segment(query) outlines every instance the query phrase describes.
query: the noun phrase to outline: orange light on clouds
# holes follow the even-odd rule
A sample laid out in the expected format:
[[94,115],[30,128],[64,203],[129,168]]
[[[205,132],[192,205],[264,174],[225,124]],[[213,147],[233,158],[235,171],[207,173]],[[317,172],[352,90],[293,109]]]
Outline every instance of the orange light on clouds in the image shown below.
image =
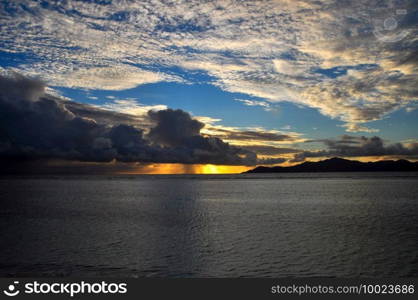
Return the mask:
[[216,165],[208,164],[179,164],[171,163],[163,164],[152,164],[142,165],[125,172],[120,173],[127,174],[229,174],[240,173],[248,170],[254,167],[242,166]]

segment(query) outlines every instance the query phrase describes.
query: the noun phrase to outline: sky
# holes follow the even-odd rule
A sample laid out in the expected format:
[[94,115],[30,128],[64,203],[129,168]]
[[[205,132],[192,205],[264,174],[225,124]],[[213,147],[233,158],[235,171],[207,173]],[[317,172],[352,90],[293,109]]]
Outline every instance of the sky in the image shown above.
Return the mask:
[[0,160],[10,165],[28,163],[31,167],[64,165],[68,167],[86,166],[126,173],[219,173],[238,172],[260,165],[286,165],[337,156],[365,161],[385,159],[418,159],[418,2],[414,0],[336,0],[182,1],[178,0],[108,1],[37,1],[17,0],[0,2]]

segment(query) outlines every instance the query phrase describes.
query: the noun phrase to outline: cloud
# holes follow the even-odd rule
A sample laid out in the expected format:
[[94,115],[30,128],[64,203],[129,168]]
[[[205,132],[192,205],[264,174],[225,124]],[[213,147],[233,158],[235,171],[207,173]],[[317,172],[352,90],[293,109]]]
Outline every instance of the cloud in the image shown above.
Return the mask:
[[[371,131],[364,123],[380,119],[401,108],[415,103],[418,97],[417,18],[418,3],[414,0],[385,1],[375,0],[336,0],[300,1],[278,0],[235,1],[201,1],[195,0],[155,1],[151,0],[98,2],[68,1],[39,3],[24,0],[8,2],[0,7],[2,32],[0,50],[15,54],[24,54],[28,58],[13,65],[14,69],[29,75],[41,75],[51,85],[92,89],[120,90],[158,81],[185,81],[183,74],[172,71],[177,68],[203,71],[212,77],[211,83],[227,91],[242,93],[272,102],[286,101],[314,108],[326,116],[345,122],[348,131]],[[384,21],[395,18],[398,23]],[[340,70],[330,77],[333,69]]]
[[45,94],[45,85],[41,81],[29,79],[16,74],[5,77],[0,75],[0,156],[2,160],[21,160],[56,159],[95,162],[109,162],[113,161],[126,162],[182,163],[191,164],[253,165],[266,160],[259,160],[254,152],[223,142],[220,138],[202,136],[200,132],[205,125],[201,122],[192,118],[188,113],[181,110],[166,109],[157,111],[151,110],[143,118],[148,120],[150,128],[146,131],[140,127],[128,124],[139,120],[134,115],[106,111],[88,105],[60,99]]
[[347,122],[344,126],[347,130],[352,132],[361,131],[371,132],[376,131],[358,124],[378,120],[390,113],[402,107],[407,105],[418,98],[417,80],[409,75],[405,75],[399,72],[385,72],[379,68],[377,69],[366,69],[360,72],[348,72],[347,75],[335,80],[322,83],[305,90],[303,93],[305,101],[308,101],[310,106],[318,108],[322,114]]
[[[161,81],[180,81],[173,76],[165,74],[143,70],[131,66],[115,65],[110,67],[94,67],[73,71],[69,74],[65,72],[61,74],[57,74],[49,75],[48,72],[43,73],[43,77],[55,85],[67,87],[71,87],[89,89],[114,90],[123,90],[133,88],[139,85],[158,82]],[[28,74],[32,74],[36,72],[33,66],[29,71]]]
[[418,142],[414,141],[405,143],[400,143],[386,144],[383,139],[377,136],[372,137],[343,135],[338,139],[332,139],[314,140],[308,142],[320,142],[324,144],[327,149],[318,151],[304,151],[295,155],[293,161],[302,161],[306,158],[311,157],[332,157],[336,156],[341,157],[360,157],[383,156],[390,156],[413,157],[418,156]]
[[210,134],[217,137],[236,143],[242,143],[246,142],[255,143],[294,143],[299,142],[304,140],[300,138],[300,134],[291,132],[282,132],[275,130],[267,130],[260,128],[247,129],[230,127],[216,126],[218,127],[212,126],[214,127],[210,127]]
[[345,127],[347,132],[367,132],[371,133],[378,132],[380,131],[377,129],[369,128],[365,126],[363,126],[357,123],[347,123],[341,126],[344,127]]
[[277,147],[281,148],[285,145],[300,143],[306,140],[301,133],[289,131],[290,129],[289,125],[284,127],[285,131],[273,130],[269,130],[262,127],[234,127],[217,124],[221,119],[199,116],[194,118],[205,124],[205,127],[200,131],[204,136],[217,137],[233,145],[243,148],[247,148],[247,146],[268,147]]
[[272,111],[276,109],[271,105],[273,104],[264,101],[260,101],[245,99],[234,99],[234,100],[242,103],[247,106],[258,106],[262,107],[265,111]]
[[150,139],[156,143],[159,144],[170,147],[175,147],[183,145],[187,143],[189,139],[200,136],[200,130],[204,127],[204,123],[194,119],[187,113],[181,110],[175,110],[170,109],[162,111],[151,111],[148,113],[152,121],[155,121],[156,126],[150,129],[149,135]]
[[271,157],[273,158],[269,158],[259,159],[258,164],[267,165],[272,165],[281,164],[287,161],[288,160],[287,158],[277,157]]
[[[76,115],[83,118],[88,119],[94,119],[97,123],[106,125],[107,126],[112,126],[120,124],[125,124],[144,129],[148,128],[150,123],[146,117],[146,114],[129,114],[108,109],[97,106],[72,101],[65,102],[65,107],[70,111]],[[46,94],[44,97],[55,101],[58,103],[62,102],[61,98],[56,98]]]
[[110,102],[108,101],[97,105],[98,108],[122,113],[139,117],[147,115],[149,110],[163,110],[167,109],[167,105],[144,105],[140,103],[135,99],[115,99]]
[[254,152],[260,155],[264,155],[271,156],[285,154],[293,153],[297,153],[302,151],[304,150],[299,149],[270,146],[260,145],[253,145],[249,146],[241,146],[246,149]]
[[297,61],[291,61],[283,59],[274,59],[273,62],[275,69],[278,73],[280,73],[291,76],[303,76],[308,70],[307,66]]
[[234,164],[253,164],[257,163],[257,157],[255,153],[238,147],[232,146],[224,142],[220,138],[214,137],[205,137],[200,134],[201,129],[205,126],[205,124],[193,118],[187,113],[181,110],[176,110],[168,109],[166,110],[154,111],[150,110],[148,114],[155,126],[149,130],[148,137],[152,143],[160,145],[166,148],[171,148],[175,152],[183,156],[187,154],[187,160],[191,160],[190,163],[199,163]]

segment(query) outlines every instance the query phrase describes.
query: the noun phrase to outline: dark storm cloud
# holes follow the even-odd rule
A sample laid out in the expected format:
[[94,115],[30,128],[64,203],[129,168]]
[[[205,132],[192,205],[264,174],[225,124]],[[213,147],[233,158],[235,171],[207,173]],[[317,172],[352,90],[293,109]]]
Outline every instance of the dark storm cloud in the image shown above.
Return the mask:
[[155,123],[155,127],[150,130],[149,135],[150,139],[159,144],[166,146],[175,147],[182,146],[194,137],[200,136],[200,130],[204,127],[204,123],[194,119],[187,113],[181,110],[177,110],[167,109],[168,110],[154,111],[149,111],[148,114],[151,120]]
[[[102,135],[105,128],[97,125],[93,120],[79,118],[67,109],[63,103],[59,103],[51,99],[43,98],[45,88],[42,82],[25,78],[15,74],[12,77],[0,77],[0,147],[2,156],[19,157],[28,159],[34,157],[63,157],[74,159],[89,158],[92,154],[93,148],[88,146],[95,137]],[[100,161],[103,157],[97,157]]]
[[226,164],[255,164],[257,160],[256,154],[252,152],[238,147],[232,146],[216,137],[204,137],[200,134],[200,130],[204,127],[203,123],[194,119],[187,113],[181,110],[176,110],[169,109],[158,111],[148,111],[149,118],[156,124],[150,131],[148,135],[149,140],[154,144],[161,145],[166,149],[170,149],[170,155],[180,156],[183,162],[194,163],[192,162]]
[[[0,158],[10,160],[59,159],[99,162],[106,162],[114,160],[126,162],[204,163],[240,165],[253,165],[258,163],[256,153],[238,147],[232,146],[215,137],[204,137],[199,133],[205,124],[193,119],[187,112],[169,109],[156,112],[150,111],[148,117],[153,126],[147,135],[139,126],[135,127],[128,123],[133,123],[133,117],[129,117],[125,120],[123,114],[106,112],[70,101],[63,101],[45,94],[45,85],[40,81],[26,78],[14,73],[12,76],[0,76]],[[99,118],[105,123],[97,122]]]
[[371,137],[360,136],[360,137],[344,135],[338,139],[328,139],[309,141],[310,142],[322,142],[327,148],[326,150],[316,151],[304,151],[295,155],[293,162],[302,161],[308,157],[321,157],[328,156],[350,157],[373,156],[409,156],[413,157],[418,155],[418,142],[404,143],[395,143],[386,145],[383,139],[377,136]]

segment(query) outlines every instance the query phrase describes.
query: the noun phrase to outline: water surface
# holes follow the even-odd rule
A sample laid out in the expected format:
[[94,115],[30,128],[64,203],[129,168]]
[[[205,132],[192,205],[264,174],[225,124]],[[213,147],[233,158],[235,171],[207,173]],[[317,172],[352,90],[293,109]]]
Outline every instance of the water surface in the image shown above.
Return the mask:
[[0,258],[0,276],[35,276],[190,277],[298,277],[321,276],[344,277],[405,277],[418,275],[418,173],[341,173],[295,174],[206,175],[174,176],[106,176],[6,177],[0,178],[0,235],[1,239]]

